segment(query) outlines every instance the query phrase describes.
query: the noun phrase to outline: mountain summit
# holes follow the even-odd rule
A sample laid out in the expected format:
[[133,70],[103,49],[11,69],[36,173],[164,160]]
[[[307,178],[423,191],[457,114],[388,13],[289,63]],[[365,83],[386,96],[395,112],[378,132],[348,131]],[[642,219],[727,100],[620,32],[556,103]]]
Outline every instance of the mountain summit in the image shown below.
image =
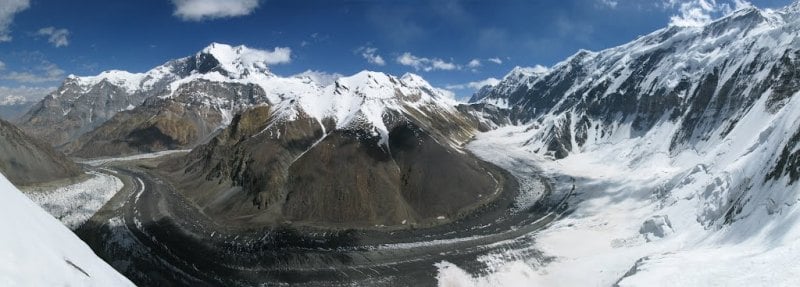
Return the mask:
[[274,77],[269,71],[268,66],[274,56],[263,51],[242,46],[233,47],[225,44],[213,43],[194,55],[167,62],[144,73],[134,73],[116,70],[106,71],[95,76],[81,77],[70,75],[58,89],[43,99],[17,121],[27,132],[56,146],[61,147],[103,124],[119,112],[133,109],[141,105],[147,99],[156,96],[172,96],[181,84],[204,79],[233,81],[237,80],[252,81]]

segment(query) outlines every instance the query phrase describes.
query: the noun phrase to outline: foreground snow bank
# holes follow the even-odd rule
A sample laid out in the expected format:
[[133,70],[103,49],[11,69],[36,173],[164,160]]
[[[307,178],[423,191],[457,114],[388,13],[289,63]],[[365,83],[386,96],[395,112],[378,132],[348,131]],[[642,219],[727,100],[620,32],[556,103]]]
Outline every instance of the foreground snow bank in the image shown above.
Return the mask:
[[4,177],[0,174],[0,246],[0,286],[133,286],[133,284],[96,256],[88,246],[63,225],[25,196]]
[[69,228],[75,230],[87,221],[115,195],[124,185],[120,179],[111,175],[99,172],[89,172],[91,178],[85,181],[51,190],[46,191],[42,190],[36,190],[26,193],[26,195],[53,216],[57,218]]

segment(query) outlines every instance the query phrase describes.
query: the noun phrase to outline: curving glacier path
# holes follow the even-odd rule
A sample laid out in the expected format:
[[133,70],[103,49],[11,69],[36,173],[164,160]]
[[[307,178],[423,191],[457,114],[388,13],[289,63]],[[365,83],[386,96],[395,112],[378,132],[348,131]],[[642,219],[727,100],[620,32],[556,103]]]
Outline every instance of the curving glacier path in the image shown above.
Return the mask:
[[491,154],[502,150],[483,148],[477,143],[469,148],[479,156],[499,158],[494,163],[512,172],[501,196],[493,203],[460,220],[433,228],[389,231],[375,230],[354,230],[332,231],[287,228],[246,230],[216,225],[165,181],[128,161],[105,160],[98,165],[114,171],[126,182],[126,187],[86,224],[76,231],[103,258],[136,283],[142,285],[175,284],[197,286],[249,286],[263,284],[296,284],[310,286],[353,285],[388,285],[434,286],[438,284],[439,265],[449,262],[478,275],[491,271],[492,263],[481,261],[483,257],[512,250],[525,250],[516,257],[543,262],[549,260],[534,248],[531,234],[549,225],[567,210],[565,203],[573,189],[553,190],[554,186],[571,185],[571,178],[550,179],[542,177],[534,162],[508,154],[501,158]]

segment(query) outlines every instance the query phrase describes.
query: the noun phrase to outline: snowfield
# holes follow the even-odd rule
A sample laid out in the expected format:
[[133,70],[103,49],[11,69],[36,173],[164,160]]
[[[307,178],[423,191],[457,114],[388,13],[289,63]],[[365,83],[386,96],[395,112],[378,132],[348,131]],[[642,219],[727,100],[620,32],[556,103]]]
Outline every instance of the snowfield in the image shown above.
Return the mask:
[[35,190],[25,193],[29,198],[40,206],[53,216],[58,219],[71,230],[75,230],[88,220],[114,196],[117,192],[123,188],[123,184],[121,180],[115,176],[99,172],[89,172],[91,178],[85,181],[51,190]]
[[4,230],[0,236],[0,286],[132,286],[134,285],[94,254],[90,248],[61,223],[39,207],[9,182],[4,176],[0,175],[0,230]]
[[[749,115],[725,138],[703,150],[688,150],[674,156],[667,156],[668,141],[658,140],[675,127],[666,123],[643,137],[620,140],[613,144],[598,144],[558,161],[538,156],[528,141],[536,131],[517,126],[505,127],[478,136],[470,147],[477,155],[485,154],[489,147],[519,160],[535,160],[548,177],[567,176],[575,178],[577,196],[570,202],[575,212],[534,235],[537,248],[556,259],[538,268],[539,262],[509,261],[493,262],[495,273],[475,278],[449,263],[440,264],[440,286],[607,286],[617,284],[621,286],[728,286],[732,285],[795,286],[800,283],[800,268],[790,262],[800,261],[800,228],[798,224],[798,185],[788,185],[787,177],[775,182],[765,182],[765,176],[788,139],[782,131],[800,130],[800,101],[795,97],[777,114],[764,112],[763,100],[758,102]],[[513,160],[502,157],[484,157],[503,167]]]

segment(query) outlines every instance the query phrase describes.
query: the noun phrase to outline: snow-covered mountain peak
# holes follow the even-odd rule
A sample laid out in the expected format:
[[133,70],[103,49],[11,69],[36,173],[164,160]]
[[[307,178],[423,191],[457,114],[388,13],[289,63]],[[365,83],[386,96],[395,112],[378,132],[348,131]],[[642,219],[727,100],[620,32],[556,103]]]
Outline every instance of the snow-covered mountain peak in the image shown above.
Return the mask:
[[[268,64],[271,60],[272,55],[265,51],[249,48],[242,45],[238,46],[216,43],[212,43],[193,56],[169,61],[144,73],[135,73],[119,70],[111,70],[102,72],[95,76],[81,76],[69,75],[65,83],[76,83],[85,93],[89,89],[104,82],[122,88],[129,93],[139,92],[163,87],[156,84],[160,82],[181,79],[191,80],[195,78],[203,78],[203,75],[210,74],[208,77],[220,80],[236,80],[255,77],[262,78],[275,76],[269,72]],[[152,91],[157,93],[161,91]]]
[[[797,50],[800,46],[795,40],[800,34],[800,13],[787,13],[799,5],[796,3],[780,10],[760,10],[752,6],[746,7],[699,27],[684,27],[670,26],[641,37],[629,43],[597,52],[582,50],[552,67],[546,74],[527,74],[518,70],[510,72],[482,101],[488,103],[513,104],[520,100],[529,101],[533,99],[521,97],[523,91],[533,89],[546,94],[550,103],[540,102],[537,111],[544,111],[543,107],[556,103],[560,105],[570,105],[572,100],[560,101],[569,94],[577,98],[586,97],[590,91],[594,93],[601,91],[600,97],[617,93],[624,94],[623,89],[639,95],[661,93],[665,90],[673,90],[676,86],[699,82],[706,75],[725,66],[752,69],[747,64],[755,60],[766,62],[782,57],[789,50]],[[731,71],[720,76],[720,83],[735,75],[736,69],[727,69]],[[555,82],[563,82],[565,86],[553,87]],[[767,72],[758,74],[759,80],[766,76]],[[602,89],[591,89],[601,84]]]
[[254,73],[271,75],[267,64],[273,61],[274,55],[267,51],[249,48],[243,45],[234,46],[218,43],[212,43],[198,53],[196,57],[200,60],[204,60],[204,55],[208,55],[217,61],[217,67],[226,73],[230,78],[242,78]]
[[800,11],[800,0],[794,0],[793,2],[782,9],[780,9],[780,10],[788,12],[793,11],[795,12]]
[[413,86],[430,86],[430,85],[425,79],[420,76],[416,74],[410,73],[405,73],[400,79],[405,83],[411,84]]
[[505,75],[499,83],[493,86],[484,86],[469,99],[469,102],[477,102],[481,101],[503,108],[509,107],[507,101],[497,99],[499,95],[506,95],[524,86],[528,86],[532,84],[538,79],[548,74],[552,69],[538,65],[532,67],[515,66],[509,73]]
[[366,70],[347,77],[342,77],[338,79],[329,87],[335,95],[349,94],[366,98],[377,99],[391,99],[400,96],[417,95],[422,96],[418,99],[426,98],[436,99],[445,98],[449,98],[447,93],[434,87],[420,76],[408,73],[399,78],[380,72],[366,71]]
[[116,70],[108,70],[110,71],[105,71],[95,76],[89,76],[79,77],[72,74],[68,76],[66,81],[68,82],[72,81],[85,90],[88,89],[105,81],[110,84],[120,87],[131,93],[141,88],[142,82],[147,75],[144,73],[131,73],[126,71]]
[[385,144],[388,137],[388,130],[384,122],[384,117],[389,113],[405,113],[410,110],[418,110],[413,114],[419,114],[419,110],[434,110],[450,114],[456,113],[455,106],[457,104],[450,93],[444,90],[435,88],[418,75],[407,74],[399,78],[382,72],[362,71],[353,75],[339,78],[333,83],[323,88],[319,88],[315,85],[309,84],[302,85],[302,80],[294,78],[275,78],[296,82],[296,86],[291,97],[284,97],[273,104],[283,120],[293,121],[300,116],[313,118],[320,122],[332,119],[338,128],[365,127],[369,128],[382,137],[381,143]]
[[332,85],[335,94],[342,94],[348,91],[360,94],[366,97],[373,97],[382,98],[391,97],[391,95],[386,95],[385,93],[388,87],[394,86],[396,82],[394,78],[384,73],[369,71],[365,70],[350,76],[338,78]]
[[512,80],[516,79],[517,80],[527,77],[532,77],[541,76],[549,72],[548,68],[539,65],[532,67],[526,67],[516,66],[502,79],[506,80],[507,79]]

